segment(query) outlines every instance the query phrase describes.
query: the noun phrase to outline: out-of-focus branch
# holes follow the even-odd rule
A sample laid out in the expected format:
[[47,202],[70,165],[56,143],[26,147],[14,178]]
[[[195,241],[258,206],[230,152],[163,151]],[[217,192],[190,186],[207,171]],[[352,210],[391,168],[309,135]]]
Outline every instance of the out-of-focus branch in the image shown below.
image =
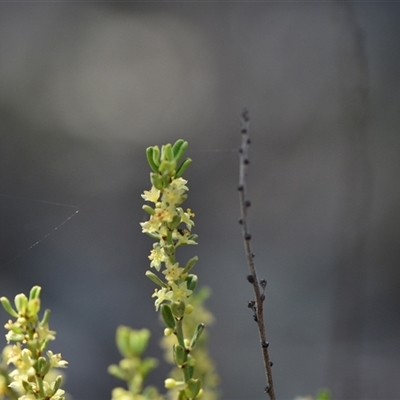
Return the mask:
[[238,188],[240,201],[241,215],[239,222],[241,224],[247,261],[250,273],[247,277],[248,282],[254,287],[255,299],[248,302],[248,306],[253,312],[253,318],[258,326],[260,341],[263,357],[267,383],[265,391],[271,400],[275,400],[275,396],[271,369],[272,363],[270,360],[268,349],[269,343],[267,342],[263,311],[263,305],[265,298],[265,290],[267,283],[265,279],[259,280],[254,262],[254,256],[251,246],[251,236],[249,232],[247,216],[248,210],[251,204],[247,196],[246,183],[246,173],[249,162],[248,153],[250,143],[249,132],[249,117],[247,109],[242,112],[241,119],[241,133],[242,139],[239,151],[240,157],[239,182]]

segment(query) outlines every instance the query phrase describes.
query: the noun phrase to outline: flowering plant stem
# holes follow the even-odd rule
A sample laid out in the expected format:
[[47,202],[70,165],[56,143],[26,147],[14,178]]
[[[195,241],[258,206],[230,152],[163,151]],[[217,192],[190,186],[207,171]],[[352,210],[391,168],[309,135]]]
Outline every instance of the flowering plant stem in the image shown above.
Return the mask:
[[15,368],[7,375],[11,382],[7,387],[17,394],[19,400],[65,400],[65,391],[61,389],[62,375],[56,372],[56,368],[63,368],[67,366],[67,361],[63,360],[60,353],[56,354],[47,349],[49,342],[55,339],[56,332],[49,329],[50,310],[46,310],[40,321],[39,314],[41,303],[40,299],[41,287],[33,286],[28,297],[22,293],[14,297],[15,309],[6,297],[1,297],[0,301],[6,312],[16,321],[9,320],[4,327],[8,330],[6,337],[8,343],[12,342],[16,343],[5,347],[3,354],[7,365],[13,364]]
[[267,384],[265,390],[271,400],[275,400],[275,396],[271,369],[272,363],[270,360],[268,349],[269,343],[267,342],[266,331],[264,320],[263,305],[265,298],[265,290],[267,283],[265,279],[259,280],[254,260],[254,255],[251,246],[251,236],[249,232],[247,217],[247,211],[251,204],[247,197],[246,182],[246,177],[247,167],[249,163],[248,152],[250,143],[249,132],[249,122],[248,111],[244,110],[241,117],[241,131],[242,139],[241,146],[239,150],[240,158],[239,183],[238,187],[241,212],[241,217],[239,221],[242,227],[242,231],[247,261],[250,273],[246,279],[252,284],[255,295],[255,300],[248,301],[248,306],[253,312],[253,318],[257,324],[258,328],[263,358]]
[[150,216],[148,221],[141,223],[142,231],[156,240],[149,256],[151,266],[159,273],[163,264],[163,277],[148,269],[146,276],[159,286],[154,293],[156,310],[161,309],[161,315],[166,325],[165,335],[176,335],[176,342],[173,346],[173,356],[175,364],[182,372],[182,382],[169,377],[165,382],[166,389],[174,390],[178,389],[178,400],[190,400],[202,395],[202,383],[200,379],[194,377],[195,367],[195,361],[192,351],[204,327],[203,323],[199,323],[191,339],[185,336],[183,325],[183,319],[194,311],[194,306],[188,302],[197,284],[197,276],[189,273],[197,261],[197,257],[191,258],[183,268],[176,259],[176,251],[179,246],[196,244],[197,236],[191,233],[194,215],[189,208],[185,210],[180,206],[186,199],[187,181],[181,177],[192,160],[179,161],[188,146],[187,142],[179,139],[174,145],[168,144],[161,147],[155,146],[149,147],[146,152],[148,162],[152,170],[150,177],[152,185],[151,189],[142,194],[143,199],[154,204],[154,208],[146,204],[142,207]]

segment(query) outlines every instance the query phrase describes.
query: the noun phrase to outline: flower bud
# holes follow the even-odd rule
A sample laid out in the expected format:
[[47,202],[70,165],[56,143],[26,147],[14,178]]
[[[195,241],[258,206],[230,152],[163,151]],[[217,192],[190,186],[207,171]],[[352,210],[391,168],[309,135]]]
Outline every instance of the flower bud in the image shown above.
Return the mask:
[[177,384],[176,380],[171,378],[166,378],[164,382],[165,388],[170,389],[171,389],[175,388]]
[[185,308],[185,314],[187,314],[188,315],[192,313],[194,309],[194,306],[191,304],[187,304]]
[[174,330],[170,328],[165,328],[164,331],[164,336],[171,336],[169,335],[173,334]]

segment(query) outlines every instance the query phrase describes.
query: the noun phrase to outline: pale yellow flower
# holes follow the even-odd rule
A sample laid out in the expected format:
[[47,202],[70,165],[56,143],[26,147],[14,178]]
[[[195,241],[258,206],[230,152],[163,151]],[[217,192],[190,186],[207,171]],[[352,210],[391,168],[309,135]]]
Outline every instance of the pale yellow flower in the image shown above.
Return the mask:
[[49,327],[47,324],[43,325],[41,325],[39,324],[36,329],[38,337],[42,340],[55,340],[56,336],[56,332],[49,329]]
[[157,297],[155,304],[156,311],[158,311],[159,306],[160,306],[163,301],[168,300],[168,298],[167,296],[169,292],[169,289],[165,288],[161,288],[163,289],[155,289],[154,293],[153,293],[152,297]]
[[10,373],[10,377],[17,377],[18,375],[22,376],[31,376],[35,375],[35,370],[33,366],[35,362],[32,358],[32,354],[30,350],[25,348],[18,353],[18,349],[16,349],[16,353],[8,363],[12,362],[16,367],[17,369]]
[[186,281],[183,282],[179,284],[179,285],[174,282],[170,282],[169,285],[171,289],[167,294],[168,299],[174,302],[178,302],[182,301],[186,302],[188,297],[191,295],[192,291],[188,289],[187,290],[187,285]]
[[150,220],[140,223],[140,224],[142,227],[142,232],[144,233],[148,233],[152,234],[157,233],[160,227],[161,223],[158,219],[152,218],[148,219]]
[[184,269],[179,267],[179,263],[172,264],[168,263],[166,264],[166,268],[163,272],[163,273],[166,277],[167,281],[173,281],[178,280],[181,276],[183,270]]
[[67,367],[68,363],[67,361],[62,359],[61,353],[55,354],[51,351],[47,351],[47,355],[51,366],[53,368],[63,368]]
[[186,224],[187,229],[190,231],[192,227],[193,225],[194,227],[194,221],[190,218],[193,217],[196,215],[190,210],[192,209],[188,208],[185,213],[182,208],[178,208],[178,210],[181,220],[182,223]]
[[198,243],[193,239],[190,237],[192,236],[188,230],[184,230],[183,232],[181,231],[176,231],[173,233],[173,237],[176,241],[177,239],[177,246],[182,245],[195,245]]
[[162,248],[158,245],[156,245],[151,251],[149,256],[147,257],[151,260],[150,267],[154,267],[158,272],[160,269],[161,263],[166,261],[167,257],[166,257],[164,249]]
[[153,185],[152,188],[151,187],[150,191],[144,191],[144,192],[141,196],[145,201],[154,202],[152,203],[157,203],[158,200],[160,195],[160,190],[156,189]]

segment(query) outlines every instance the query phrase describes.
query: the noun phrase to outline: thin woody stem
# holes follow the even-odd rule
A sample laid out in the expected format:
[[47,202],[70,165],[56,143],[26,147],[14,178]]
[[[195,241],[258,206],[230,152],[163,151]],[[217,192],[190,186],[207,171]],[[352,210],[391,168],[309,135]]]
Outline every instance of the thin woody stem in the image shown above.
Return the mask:
[[240,156],[239,184],[238,187],[241,212],[241,217],[239,221],[242,227],[245,250],[248,266],[251,274],[247,276],[247,280],[252,284],[255,295],[255,301],[250,301],[247,306],[254,312],[253,317],[258,326],[260,341],[262,351],[267,383],[265,391],[271,400],[275,400],[275,396],[273,384],[271,368],[272,364],[270,360],[268,349],[268,343],[266,339],[266,331],[264,322],[263,305],[265,298],[265,294],[266,280],[259,280],[254,262],[254,255],[251,248],[251,236],[248,229],[247,212],[251,204],[247,197],[246,182],[246,177],[247,167],[249,163],[248,152],[250,143],[249,132],[249,119],[248,112],[246,109],[242,112],[241,119],[241,135],[242,137],[241,146],[239,150]]

